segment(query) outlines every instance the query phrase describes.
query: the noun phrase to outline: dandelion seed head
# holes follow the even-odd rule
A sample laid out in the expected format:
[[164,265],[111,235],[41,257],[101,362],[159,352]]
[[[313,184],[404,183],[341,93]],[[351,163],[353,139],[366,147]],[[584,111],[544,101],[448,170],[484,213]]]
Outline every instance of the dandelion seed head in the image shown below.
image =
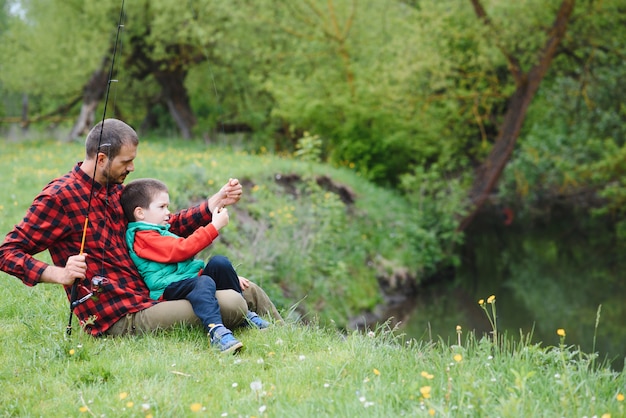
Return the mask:
[[250,386],[251,390],[255,391],[255,392],[263,390],[262,389],[262,382],[258,380],[257,380],[250,382]]

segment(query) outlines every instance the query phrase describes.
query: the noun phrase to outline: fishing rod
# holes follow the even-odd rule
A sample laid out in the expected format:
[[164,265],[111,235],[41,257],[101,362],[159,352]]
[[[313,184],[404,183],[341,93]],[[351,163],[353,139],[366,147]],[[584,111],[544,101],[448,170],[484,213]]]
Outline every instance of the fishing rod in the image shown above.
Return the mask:
[[[72,321],[75,308],[91,298],[96,291],[108,280],[104,277],[100,276],[94,276],[91,280],[89,289],[80,284],[80,279],[76,278],[72,285],[70,295],[70,309],[68,323],[66,330],[66,334],[70,336],[72,332]],[[102,144],[102,139],[110,91],[111,83],[119,81],[112,78],[117,54],[117,50],[121,31],[123,28],[124,6],[125,0],[122,0],[115,39],[113,50],[111,63],[109,71],[102,118],[96,152],[96,159],[102,147],[107,147],[107,159],[110,155],[110,144]],[[92,200],[97,168],[97,162],[94,167],[90,188],[87,211],[84,222],[82,234],[79,254],[84,254],[84,250],[89,221],[89,216],[92,205]],[[87,290],[87,294],[79,299],[78,294],[79,286]]]

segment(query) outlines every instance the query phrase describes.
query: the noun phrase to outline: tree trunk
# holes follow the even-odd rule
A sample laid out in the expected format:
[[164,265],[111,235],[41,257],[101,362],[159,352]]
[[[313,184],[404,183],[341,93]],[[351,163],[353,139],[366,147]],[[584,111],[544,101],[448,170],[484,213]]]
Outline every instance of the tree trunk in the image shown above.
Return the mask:
[[[469,198],[472,206],[469,213],[460,223],[458,230],[462,231],[467,228],[497,183],[513,151],[527,113],[528,108],[549,68],[558,46],[564,37],[568,23],[575,5],[575,0],[563,0],[560,7],[545,44],[539,54],[538,61],[527,73],[523,73],[517,60],[503,51],[509,62],[509,68],[516,82],[516,90],[509,100],[506,112],[496,140],[487,158],[477,170],[472,187],[469,194]],[[471,0],[477,15],[487,25],[491,24],[479,0]]]
[[83,102],[81,106],[80,114],[69,135],[68,140],[73,141],[78,139],[82,136],[87,134],[91,128],[95,125],[95,111],[100,101],[102,100],[107,89],[107,73],[105,69],[107,66],[108,58],[105,58],[100,69],[94,72],[88,82],[85,86],[83,92]]
[[186,71],[181,68],[177,68],[171,71],[159,71],[154,74],[155,78],[162,89],[162,95],[165,102],[172,117],[179,128],[182,138],[189,139],[192,137],[192,130],[196,123],[196,119],[191,108],[188,94],[184,85],[184,81],[186,76]]

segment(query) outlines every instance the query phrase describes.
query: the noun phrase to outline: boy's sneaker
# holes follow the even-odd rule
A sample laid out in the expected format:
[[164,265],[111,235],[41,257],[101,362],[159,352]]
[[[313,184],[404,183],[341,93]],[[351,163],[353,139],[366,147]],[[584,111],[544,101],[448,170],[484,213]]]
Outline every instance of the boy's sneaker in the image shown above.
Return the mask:
[[263,319],[257,314],[255,312],[249,311],[248,312],[246,318],[249,325],[255,327],[259,329],[265,329],[269,327],[270,325],[271,324],[267,321]]
[[234,337],[231,331],[222,325],[218,324],[211,328],[209,333],[211,346],[213,346],[219,349],[221,353],[228,354],[234,354],[240,350],[244,345]]

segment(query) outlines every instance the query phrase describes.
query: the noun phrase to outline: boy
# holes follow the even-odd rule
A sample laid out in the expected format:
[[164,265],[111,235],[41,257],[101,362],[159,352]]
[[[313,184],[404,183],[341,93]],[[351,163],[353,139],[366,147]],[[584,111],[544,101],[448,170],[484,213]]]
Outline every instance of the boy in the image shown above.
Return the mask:
[[[164,183],[155,179],[138,179],[127,184],[121,195],[121,203],[125,216],[129,222],[126,233],[126,240],[131,256],[150,291],[150,298],[157,300],[170,300],[187,299],[191,304],[194,311],[208,331],[211,345],[219,348],[222,353],[234,353],[240,350],[243,346],[223,324],[219,305],[215,295],[216,290],[232,289],[242,294],[242,284],[247,285],[247,279],[240,279],[227,258],[222,256],[213,257],[204,267],[204,261],[194,258],[197,253],[211,244],[219,234],[219,230],[228,224],[229,216],[226,208],[219,208],[214,211],[211,223],[198,229],[185,239],[170,232],[168,222],[170,217],[168,188]],[[252,325],[260,329],[267,328],[270,324],[253,312],[247,311],[247,319]]]

